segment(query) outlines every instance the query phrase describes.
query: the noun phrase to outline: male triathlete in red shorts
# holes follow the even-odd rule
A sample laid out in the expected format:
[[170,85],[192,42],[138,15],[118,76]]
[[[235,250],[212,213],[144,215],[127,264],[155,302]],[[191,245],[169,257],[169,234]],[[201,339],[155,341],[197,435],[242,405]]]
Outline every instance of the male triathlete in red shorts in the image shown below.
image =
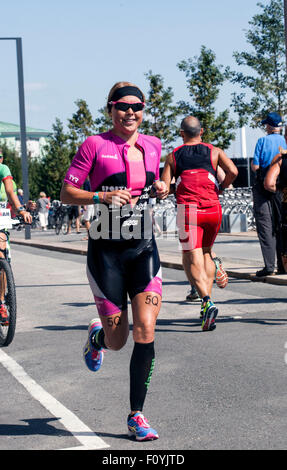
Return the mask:
[[[167,157],[165,165],[161,179],[169,186],[172,179],[175,175],[176,181],[177,219],[182,252],[183,266],[190,283],[195,286],[202,300],[203,321],[202,326],[203,331],[215,330],[215,319],[218,313],[218,309],[211,300],[211,293],[215,272],[215,266],[211,256],[211,250],[220,227],[222,215],[219,199],[219,191],[224,189],[232,183],[238,174],[237,168],[221,149],[209,144],[202,142],[203,129],[200,122],[196,117],[188,116],[181,122],[181,135],[183,139],[183,145],[176,148]],[[220,186],[217,180],[217,170],[218,166],[224,170],[226,176]]]

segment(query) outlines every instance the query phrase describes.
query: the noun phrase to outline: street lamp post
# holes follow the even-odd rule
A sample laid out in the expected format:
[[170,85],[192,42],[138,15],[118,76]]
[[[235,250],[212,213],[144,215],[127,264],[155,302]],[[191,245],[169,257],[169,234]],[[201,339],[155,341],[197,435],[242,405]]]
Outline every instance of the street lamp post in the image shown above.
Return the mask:
[[[18,75],[18,81],[19,103],[20,125],[21,154],[21,163],[22,169],[23,185],[24,201],[28,203],[29,197],[28,167],[27,151],[26,140],[26,127],[25,110],[24,87],[23,61],[22,48],[22,38],[16,37],[11,37],[9,38],[0,38],[0,40],[15,40],[16,42],[17,63]],[[31,239],[31,230],[30,225],[25,225],[25,239]]]

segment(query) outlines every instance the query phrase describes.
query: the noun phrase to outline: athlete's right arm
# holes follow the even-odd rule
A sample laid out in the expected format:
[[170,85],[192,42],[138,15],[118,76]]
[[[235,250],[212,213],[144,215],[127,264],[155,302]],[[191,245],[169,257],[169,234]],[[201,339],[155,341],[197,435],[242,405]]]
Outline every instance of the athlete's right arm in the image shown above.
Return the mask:
[[[94,197],[94,192],[84,190],[71,185],[65,182],[64,182],[61,189],[60,195],[60,199],[64,204],[79,205],[89,205],[94,204],[93,195]],[[101,203],[102,198],[99,197]]]
[[[93,197],[95,194],[95,192],[87,191],[76,187],[64,182],[61,191],[60,195],[60,199],[64,204],[81,205],[90,205],[95,204]],[[113,204],[120,207],[130,202],[131,194],[129,190],[117,190],[109,192],[98,192],[99,203]]]
[[163,171],[161,177],[161,181],[165,182],[165,183],[167,187],[169,193],[170,191],[170,186],[173,176],[174,178],[175,172],[174,163],[173,154],[171,153],[167,155]]

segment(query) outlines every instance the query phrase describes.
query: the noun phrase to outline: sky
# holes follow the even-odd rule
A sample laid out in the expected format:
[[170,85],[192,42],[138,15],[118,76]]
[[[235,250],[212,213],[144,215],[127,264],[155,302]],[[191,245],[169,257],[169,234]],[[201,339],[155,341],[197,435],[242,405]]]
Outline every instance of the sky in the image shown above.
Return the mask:
[[[76,110],[75,100],[85,99],[93,116],[97,117],[99,108],[104,107],[109,90],[115,82],[123,80],[133,82],[147,94],[148,84],[144,74],[150,70],[154,73],[162,75],[165,87],[172,87],[174,94],[174,102],[188,98],[185,75],[176,66],[181,61],[199,55],[201,46],[205,45],[216,53],[216,63],[238,69],[233,57],[233,51],[242,51],[249,48],[244,33],[249,27],[248,23],[259,10],[258,0],[242,0],[238,2],[231,0],[107,0],[51,0],[47,1],[35,0],[1,0],[1,16],[0,37],[22,37],[25,94],[26,126],[50,130],[58,117],[65,126]],[[16,54],[16,41],[0,41],[0,121],[19,124],[18,88]],[[246,142],[248,155],[252,157],[257,138],[264,135],[262,130],[246,129]],[[230,107],[232,86],[225,85],[216,104],[217,111]],[[229,149],[229,157],[241,155],[240,131],[238,131],[236,140]]]

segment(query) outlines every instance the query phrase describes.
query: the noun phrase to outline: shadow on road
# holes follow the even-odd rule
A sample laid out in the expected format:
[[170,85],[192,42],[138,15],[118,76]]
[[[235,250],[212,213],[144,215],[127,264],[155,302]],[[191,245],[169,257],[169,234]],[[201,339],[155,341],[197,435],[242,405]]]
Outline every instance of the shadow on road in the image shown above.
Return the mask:
[[30,419],[20,420],[28,424],[18,425],[0,424],[0,436],[12,436],[35,435],[63,436],[69,436],[72,434],[64,429],[59,429],[47,423],[54,421],[58,421],[59,418],[41,418],[37,419]]

